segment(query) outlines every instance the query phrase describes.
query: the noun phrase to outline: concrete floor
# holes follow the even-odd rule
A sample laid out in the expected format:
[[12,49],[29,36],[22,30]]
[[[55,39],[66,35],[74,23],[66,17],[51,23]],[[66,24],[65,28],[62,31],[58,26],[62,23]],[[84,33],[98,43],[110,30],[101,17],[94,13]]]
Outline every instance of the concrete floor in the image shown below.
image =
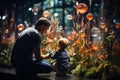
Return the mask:
[[[37,80],[100,80],[98,79],[89,79],[81,78],[71,74],[67,74],[67,76],[65,77],[57,77],[55,76],[55,72],[52,72],[48,74],[38,74],[37,76]],[[0,80],[16,80],[15,69],[13,68],[6,67],[8,68],[4,67],[0,67]]]

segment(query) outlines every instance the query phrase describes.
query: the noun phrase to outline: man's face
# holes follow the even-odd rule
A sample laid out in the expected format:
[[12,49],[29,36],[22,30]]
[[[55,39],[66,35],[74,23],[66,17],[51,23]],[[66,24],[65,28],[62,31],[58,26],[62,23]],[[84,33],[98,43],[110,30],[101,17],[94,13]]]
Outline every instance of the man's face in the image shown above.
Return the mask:
[[40,28],[38,30],[41,34],[46,33],[47,33],[47,31],[49,27],[50,26],[40,25]]

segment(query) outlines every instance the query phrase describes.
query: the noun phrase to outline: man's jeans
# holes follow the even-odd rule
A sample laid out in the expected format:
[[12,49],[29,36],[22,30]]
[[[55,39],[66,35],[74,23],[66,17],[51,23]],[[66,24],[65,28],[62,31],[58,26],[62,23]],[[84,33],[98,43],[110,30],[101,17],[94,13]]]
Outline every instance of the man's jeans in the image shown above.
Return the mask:
[[52,71],[52,67],[50,63],[48,61],[44,60],[40,60],[40,61],[33,62],[32,64],[27,64],[17,65],[16,67],[16,71],[17,79],[25,78],[29,77],[27,78],[32,78],[34,76],[38,73],[50,73]]

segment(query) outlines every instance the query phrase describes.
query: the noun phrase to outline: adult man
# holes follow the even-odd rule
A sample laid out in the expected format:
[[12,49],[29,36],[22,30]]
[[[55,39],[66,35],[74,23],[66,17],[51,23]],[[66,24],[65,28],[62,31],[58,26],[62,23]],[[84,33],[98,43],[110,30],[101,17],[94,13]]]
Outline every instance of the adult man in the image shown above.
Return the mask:
[[[50,25],[50,21],[46,18],[42,17],[36,22],[34,29],[33,27],[30,27],[21,32],[18,36],[12,50],[11,60],[11,64],[16,68],[16,72],[18,79],[27,77],[30,78],[32,77],[30,76],[33,76],[38,73],[50,73],[52,71],[52,67],[50,63],[43,59],[49,58],[49,55],[42,55],[40,52],[41,39],[41,35],[47,32],[47,28],[48,29]],[[33,58],[34,56],[34,60]]]

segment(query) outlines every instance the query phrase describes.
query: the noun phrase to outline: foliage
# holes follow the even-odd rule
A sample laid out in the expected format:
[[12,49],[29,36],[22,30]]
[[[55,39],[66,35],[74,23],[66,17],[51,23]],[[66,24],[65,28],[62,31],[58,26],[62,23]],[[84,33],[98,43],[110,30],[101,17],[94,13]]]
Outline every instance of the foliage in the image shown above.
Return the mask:
[[96,78],[97,77],[96,74],[97,76],[96,71],[97,67],[90,67],[92,68],[88,69],[85,75],[86,78]]
[[87,69],[85,68],[87,67],[85,67],[80,64],[79,64],[75,67],[76,68],[72,70],[71,73],[78,76],[84,77],[85,74]]
[[76,65],[77,67],[77,62],[76,64],[77,60],[74,58],[70,58],[70,64],[68,72],[71,73],[71,70],[75,69]]
[[0,56],[0,64],[4,66],[11,66],[10,62],[11,50],[11,46],[9,46],[6,44],[2,44]]

